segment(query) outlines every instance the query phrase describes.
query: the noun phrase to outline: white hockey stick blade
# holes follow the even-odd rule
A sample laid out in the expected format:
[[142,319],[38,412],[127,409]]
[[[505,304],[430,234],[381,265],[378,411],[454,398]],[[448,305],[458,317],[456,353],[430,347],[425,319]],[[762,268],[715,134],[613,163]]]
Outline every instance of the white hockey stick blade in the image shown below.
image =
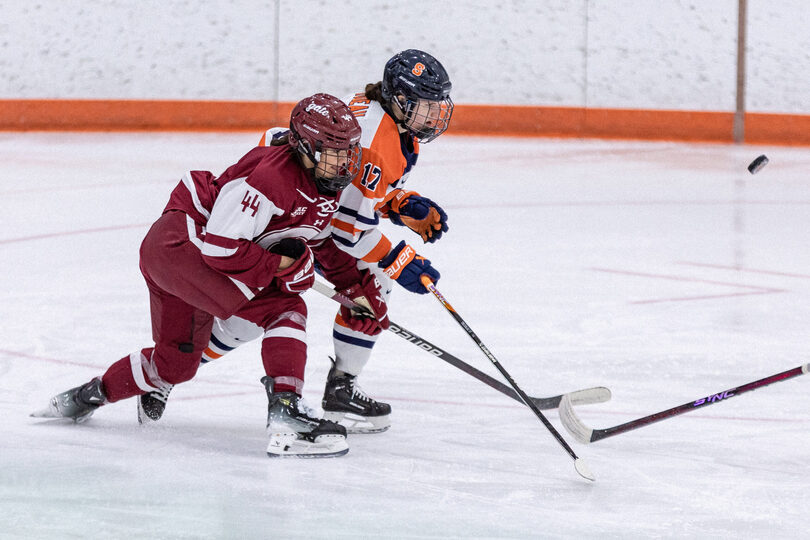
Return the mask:
[[583,405],[601,403],[609,401],[612,396],[611,391],[605,387],[593,387],[591,388],[583,389],[567,393],[564,397],[568,399],[572,405]]
[[583,458],[577,458],[574,462],[575,468],[578,474],[584,478],[591,481],[595,482],[596,479],[590,468],[587,463]]
[[561,422],[568,432],[579,442],[583,444],[590,444],[593,429],[586,426],[579,418],[574,411],[572,401],[569,395],[565,395],[561,401],[559,407],[559,414]]

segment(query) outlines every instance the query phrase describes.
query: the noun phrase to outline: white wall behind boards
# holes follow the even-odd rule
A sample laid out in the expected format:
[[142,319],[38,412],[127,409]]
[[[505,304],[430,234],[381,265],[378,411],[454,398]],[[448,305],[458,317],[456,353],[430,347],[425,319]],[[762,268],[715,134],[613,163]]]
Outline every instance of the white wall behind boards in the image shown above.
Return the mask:
[[749,0],[747,107],[751,111],[810,114],[810,2],[803,0]]
[[[6,98],[181,99],[207,99],[264,100],[272,98],[265,88],[269,86],[273,57],[273,2],[250,3],[249,9],[238,8],[244,2],[226,1],[204,2],[189,0],[156,1],[103,0],[90,2],[81,0],[39,1],[0,0],[0,97]],[[268,16],[256,16],[269,10]]]
[[[0,0],[0,98],[174,99],[260,101],[292,101],[319,90],[343,96],[379,79],[384,61],[398,50],[414,46],[431,52],[445,64],[454,82],[454,99],[459,103],[733,111],[735,95],[737,0],[555,0],[471,1],[315,0],[214,1],[170,0],[26,1]],[[810,4],[802,0],[749,0],[748,109],[752,111],[810,113]]]
[[588,66],[587,107],[648,109],[733,110],[735,106],[736,84],[737,0],[717,0],[692,2],[672,0],[663,1],[626,0],[618,2],[594,1],[589,3],[588,32]]

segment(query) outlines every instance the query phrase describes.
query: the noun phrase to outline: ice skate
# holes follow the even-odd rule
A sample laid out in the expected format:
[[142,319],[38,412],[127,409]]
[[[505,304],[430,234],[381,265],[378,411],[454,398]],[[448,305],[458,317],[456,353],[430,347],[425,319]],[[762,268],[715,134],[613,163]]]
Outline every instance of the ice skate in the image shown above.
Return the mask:
[[52,397],[47,408],[30,414],[32,417],[47,418],[70,418],[76,423],[81,423],[90,418],[95,410],[108,402],[102,384],[101,378],[94,378],[90,382]]
[[174,385],[169,385],[161,389],[153,392],[148,392],[139,396],[137,400],[137,414],[139,424],[146,424],[160,420],[165,410],[169,395]]
[[346,440],[346,431],[344,427],[330,421],[318,418],[314,409],[310,408],[302,398],[293,392],[281,392],[277,393],[273,391],[273,379],[265,376],[262,381],[266,388],[269,400],[268,409],[267,433],[270,438],[266,453],[270,457],[286,457],[309,458],[336,457],[346,454],[349,449]]
[[322,405],[324,411],[324,418],[338,423],[346,428],[349,433],[376,433],[386,431],[390,426],[390,416],[391,408],[389,404],[376,401],[365,393],[356,382],[356,376],[343,373],[339,374],[334,364],[328,375]]

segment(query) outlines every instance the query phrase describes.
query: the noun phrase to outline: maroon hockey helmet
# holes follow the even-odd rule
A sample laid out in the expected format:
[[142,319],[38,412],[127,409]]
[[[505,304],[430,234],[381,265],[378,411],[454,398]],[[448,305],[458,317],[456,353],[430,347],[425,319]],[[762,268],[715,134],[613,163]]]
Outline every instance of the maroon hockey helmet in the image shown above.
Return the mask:
[[297,103],[291,112],[289,144],[316,165],[312,170],[313,177],[320,191],[336,192],[349,185],[360,170],[362,149],[360,144],[361,128],[347,105],[337,98],[329,94],[319,93],[304,99]]

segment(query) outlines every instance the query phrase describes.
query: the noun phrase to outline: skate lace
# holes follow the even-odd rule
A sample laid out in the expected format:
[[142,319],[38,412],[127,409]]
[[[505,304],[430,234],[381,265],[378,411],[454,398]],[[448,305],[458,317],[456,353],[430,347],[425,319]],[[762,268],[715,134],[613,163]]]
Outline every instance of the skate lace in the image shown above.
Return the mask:
[[355,381],[351,383],[352,391],[352,397],[368,403],[370,403],[372,400]]
[[319,418],[320,416],[318,413],[318,411],[309,405],[305,398],[301,397],[297,400],[297,407],[298,411],[312,418]]
[[164,403],[165,404],[172,389],[173,389],[173,385],[169,385],[159,388],[158,390],[151,393],[152,397]]

